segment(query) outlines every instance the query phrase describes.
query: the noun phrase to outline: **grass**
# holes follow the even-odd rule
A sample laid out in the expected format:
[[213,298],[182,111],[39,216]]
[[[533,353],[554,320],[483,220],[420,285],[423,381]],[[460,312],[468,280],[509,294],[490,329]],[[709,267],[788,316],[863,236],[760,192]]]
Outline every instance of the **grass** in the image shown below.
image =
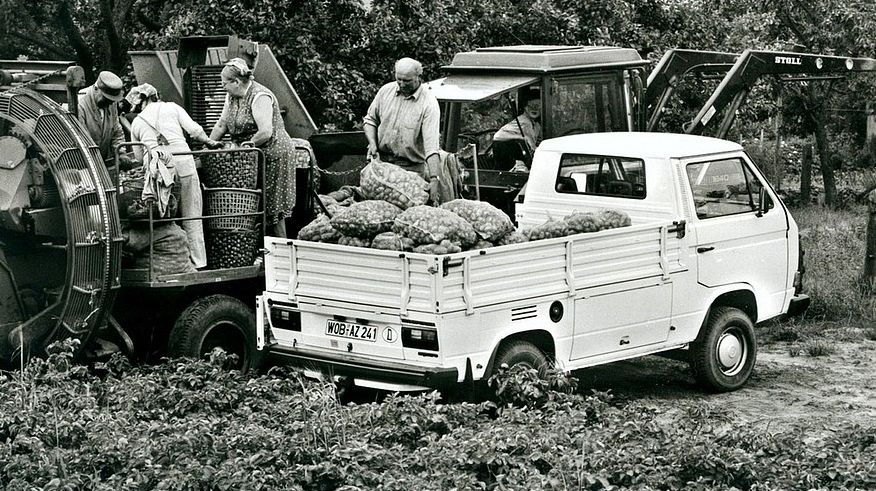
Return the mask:
[[848,210],[830,210],[815,206],[792,210],[792,214],[799,225],[801,239],[805,253],[804,262],[807,271],[804,277],[804,288],[813,300],[806,317],[824,321],[842,321],[862,324],[876,319],[876,295],[871,294],[861,276],[864,260],[867,216],[865,207],[858,207]]
[[836,352],[835,347],[827,341],[823,339],[811,339],[802,344],[802,348],[809,357],[817,357],[828,356]]
[[828,356],[834,349],[825,338],[829,335],[831,342],[861,342],[865,340],[876,340],[876,296],[861,277],[864,262],[867,215],[866,207],[858,206],[841,210],[832,210],[814,205],[791,209],[791,213],[798,225],[805,256],[804,292],[812,298],[812,305],[801,318],[776,320],[765,324],[759,331],[759,340],[764,343],[789,343],[788,350],[789,356],[798,356],[802,353],[812,356]]

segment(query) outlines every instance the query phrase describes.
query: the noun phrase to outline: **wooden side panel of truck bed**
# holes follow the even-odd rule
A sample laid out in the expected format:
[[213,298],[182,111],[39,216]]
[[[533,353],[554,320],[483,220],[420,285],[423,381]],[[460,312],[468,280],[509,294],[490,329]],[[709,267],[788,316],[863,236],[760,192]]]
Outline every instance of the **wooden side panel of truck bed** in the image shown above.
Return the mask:
[[313,304],[371,310],[404,316],[411,312],[437,314],[461,311],[473,312],[477,308],[525,299],[561,294],[573,295],[590,288],[652,277],[665,277],[686,269],[685,251],[675,233],[666,232],[673,224],[649,224],[439,256],[379,250],[266,237],[266,276],[267,290],[288,295],[290,300],[303,304]]

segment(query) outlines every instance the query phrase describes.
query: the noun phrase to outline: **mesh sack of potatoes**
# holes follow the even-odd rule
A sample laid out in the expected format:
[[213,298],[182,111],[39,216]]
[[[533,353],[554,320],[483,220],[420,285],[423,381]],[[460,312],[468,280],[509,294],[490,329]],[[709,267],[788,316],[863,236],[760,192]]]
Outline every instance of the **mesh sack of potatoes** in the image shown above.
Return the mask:
[[378,200],[370,200],[355,203],[333,216],[330,220],[331,225],[342,234],[348,236],[369,239],[382,232],[388,231],[392,228],[394,220],[401,212],[400,208],[386,201]]
[[456,244],[446,239],[437,244],[423,244],[418,246],[413,249],[413,252],[419,253],[439,255],[449,254],[461,252],[462,248]]
[[606,209],[598,213],[599,218],[603,221],[603,229],[610,229],[631,226],[631,220],[628,214],[620,210]]
[[546,239],[565,236],[569,234],[569,230],[565,221],[561,220],[549,219],[544,223],[531,228],[524,232],[530,241]]
[[371,247],[376,249],[402,251],[411,251],[414,247],[414,243],[412,239],[405,237],[394,232],[384,232],[375,236],[371,243]]
[[565,217],[564,220],[568,227],[570,234],[596,232],[604,228],[604,224],[603,220],[599,214],[590,212],[580,212],[576,211]]
[[336,243],[340,239],[341,235],[331,224],[329,219],[326,215],[321,215],[300,229],[298,235],[298,239],[309,241],[318,242]]
[[462,199],[457,199],[441,204],[441,208],[446,209],[458,215],[470,223],[481,238],[491,242],[495,242],[505,235],[514,230],[514,226],[507,214],[487,202]]
[[347,185],[345,185],[340,188],[325,195],[335,200],[340,206],[348,206],[356,201],[363,201],[367,198],[365,198],[361,188]]
[[429,244],[438,244],[445,239],[457,244],[464,248],[468,248],[477,242],[477,235],[472,225],[454,213],[444,209],[424,205],[410,208],[404,211],[396,217],[392,230],[413,240],[416,245]]
[[321,202],[325,207],[334,206],[338,206],[339,204],[335,198],[330,195],[321,194],[317,196]]
[[366,248],[371,246],[371,240],[366,238],[353,237],[342,235],[339,239],[337,243],[340,245],[344,245],[358,247],[366,247]]
[[391,203],[403,209],[425,204],[429,200],[428,183],[416,173],[407,171],[396,165],[373,159],[360,173],[360,186],[365,197],[372,200],[383,200]]
[[495,244],[499,246],[511,244],[527,242],[529,240],[526,235],[521,232],[517,230],[514,230],[499,239]]

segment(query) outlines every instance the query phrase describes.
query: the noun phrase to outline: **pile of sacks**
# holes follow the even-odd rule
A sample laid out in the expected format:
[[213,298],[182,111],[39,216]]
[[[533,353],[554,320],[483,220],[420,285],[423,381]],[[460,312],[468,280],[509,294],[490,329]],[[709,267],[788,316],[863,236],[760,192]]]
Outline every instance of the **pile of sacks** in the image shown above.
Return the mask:
[[416,174],[389,163],[373,162],[361,171],[360,187],[347,186],[319,198],[327,211],[299,231],[298,238],[304,240],[380,249],[434,254],[438,255],[602,230],[630,225],[630,217],[621,211],[607,210],[595,213],[575,212],[561,220],[549,220],[543,224],[519,232],[505,213],[488,203],[463,199],[456,199],[436,207],[426,205],[428,184]]

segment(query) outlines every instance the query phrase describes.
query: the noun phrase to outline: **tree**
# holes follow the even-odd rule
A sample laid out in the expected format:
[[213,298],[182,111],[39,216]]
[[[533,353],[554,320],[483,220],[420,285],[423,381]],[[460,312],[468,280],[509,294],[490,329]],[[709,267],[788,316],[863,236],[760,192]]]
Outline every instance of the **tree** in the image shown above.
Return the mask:
[[6,42],[0,44],[0,52],[7,56],[25,55],[39,59],[68,59],[75,53],[75,61],[84,68],[89,79],[93,79],[96,69],[106,69],[121,72],[125,70],[131,27],[131,15],[138,0],[63,0],[59,1],[31,0],[11,0],[4,3],[2,28]]

